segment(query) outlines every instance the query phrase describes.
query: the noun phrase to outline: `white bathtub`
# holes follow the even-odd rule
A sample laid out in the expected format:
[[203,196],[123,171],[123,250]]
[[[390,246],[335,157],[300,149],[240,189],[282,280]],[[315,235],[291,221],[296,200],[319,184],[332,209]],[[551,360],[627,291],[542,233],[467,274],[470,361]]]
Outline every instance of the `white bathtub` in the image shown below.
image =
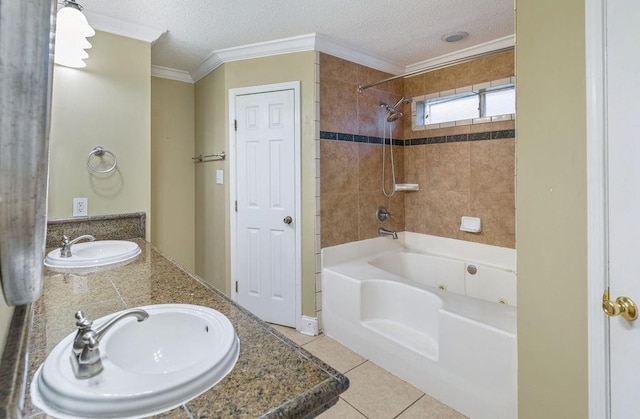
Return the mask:
[[[471,418],[517,418],[517,379],[515,250],[410,233],[401,233],[399,240],[378,238],[322,249],[322,316],[324,333],[422,390]],[[472,264],[477,272],[472,276],[467,269]]]

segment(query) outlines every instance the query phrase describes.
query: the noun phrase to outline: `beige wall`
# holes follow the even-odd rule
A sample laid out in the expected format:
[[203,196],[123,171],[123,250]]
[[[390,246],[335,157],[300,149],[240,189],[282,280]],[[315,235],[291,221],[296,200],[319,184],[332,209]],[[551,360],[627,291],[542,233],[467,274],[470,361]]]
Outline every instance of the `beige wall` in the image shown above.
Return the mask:
[[[515,248],[515,140],[510,138],[491,140],[465,141],[442,144],[413,145],[405,147],[405,182],[420,184],[420,191],[406,194],[405,210],[406,230],[421,233],[511,248]],[[405,79],[405,97],[413,97],[510,77],[514,75],[514,52],[505,52]],[[410,117],[403,118],[405,139],[474,134],[514,129],[514,121],[508,121],[425,130],[412,130]],[[460,231],[461,216],[480,217],[483,230],[478,234]],[[409,116],[409,110],[407,105],[404,110]]]
[[[301,81],[301,153],[302,223],[302,314],[315,317],[315,277],[316,267],[314,241],[315,205],[315,51],[290,54],[226,63],[196,83],[195,91],[196,103],[196,154],[217,152],[228,149],[228,89],[293,81]],[[196,221],[198,226],[196,236],[196,273],[229,296],[230,290],[230,260],[229,247],[230,239],[229,186],[228,161],[200,164],[196,171]],[[215,185],[215,172],[216,168],[225,168],[225,185]]]
[[151,221],[152,241],[162,252],[191,271],[195,272],[195,170],[192,158],[194,154],[194,84],[152,77],[151,84],[151,210],[153,217]]
[[[405,206],[406,230],[408,231],[510,248],[515,248],[515,140],[511,138],[502,139],[405,146],[405,179],[407,183],[417,183],[421,186],[418,192],[407,193]],[[460,231],[461,216],[472,216],[481,218],[482,228],[479,234]]]
[[[321,240],[322,248],[355,241],[377,237],[380,225],[375,217],[376,209],[381,206],[385,207],[392,216],[389,220],[384,223],[384,227],[396,231],[405,231],[405,197],[403,193],[395,193],[390,199],[383,194],[381,186],[382,156],[382,145],[352,142],[348,141],[320,140],[321,184],[321,217],[322,221]],[[397,183],[404,183],[404,147],[393,146],[395,174]],[[393,190],[391,170],[391,162],[389,148],[385,148],[385,190],[388,194]]]
[[[384,227],[402,232],[405,228],[405,195],[398,192],[388,199],[381,190],[382,145],[347,141],[320,140],[321,185],[321,217],[322,221],[321,246],[326,247],[354,241],[377,237],[379,225],[374,215],[378,206],[385,206],[393,216]],[[368,136],[389,138],[389,132],[384,133],[381,121],[386,111],[379,106],[380,102],[395,104],[403,95],[403,78],[368,89],[362,94],[357,93],[357,86],[372,83],[393,75],[322,53],[320,57],[320,131]],[[404,152],[402,147],[394,146],[394,160],[396,181],[402,184],[404,169]],[[386,148],[385,181],[387,194],[392,190],[390,153]],[[403,126],[401,122],[392,123],[393,138],[403,138]]]
[[[403,96],[404,80],[400,79],[366,89],[362,94],[358,93],[357,87],[377,82],[393,75],[326,54],[320,52],[320,130],[325,131],[383,137],[383,127],[380,122],[386,111],[378,105],[382,102],[393,105]],[[394,123],[394,138],[403,138],[403,123]]]
[[[89,52],[90,56],[85,69],[73,69],[55,65],[54,72],[50,140],[48,219],[71,217],[72,197],[88,197],[89,215],[98,215],[142,211],[147,213],[147,239],[151,227],[150,183],[150,130],[151,124],[150,115],[151,103],[150,44],[98,31],[91,41],[93,47]],[[91,176],[86,168],[87,154],[97,145],[101,145],[115,153],[118,158],[118,171],[108,176]],[[4,347],[5,341],[13,310],[0,298],[0,355]]]
[[[468,62],[406,78],[404,91],[405,97],[413,97],[457,88],[510,77],[514,75],[514,52],[510,51],[476,59]],[[404,134],[406,139],[433,136],[453,135],[513,128],[513,122],[470,125],[446,128],[423,130],[412,130],[412,118],[403,118],[404,124]],[[405,108],[408,115],[409,107]]]
[[[147,238],[150,238],[151,215],[150,193],[151,189],[150,172],[151,153],[150,144],[150,102],[151,98],[150,43],[101,32],[91,39],[93,46],[85,69],[77,69],[55,66],[54,71],[50,141],[50,153],[48,219],[66,218],[72,216],[72,197],[87,197],[89,215],[115,214],[141,211],[147,213]],[[86,167],[87,155],[98,144],[113,152],[119,158],[117,171],[104,175],[91,174]]]
[[[226,294],[230,295],[229,223],[228,160],[195,164],[195,226],[196,273],[206,281]],[[222,65],[195,84],[195,155],[206,155],[220,152],[224,150],[228,152],[227,111],[228,102],[225,81],[226,66]],[[221,185],[216,184],[216,172],[219,168],[224,170],[225,183]]]
[[584,2],[580,0],[555,1],[551,0],[519,0],[517,4],[516,16],[517,60],[517,208],[516,227],[517,235],[518,301],[519,418],[588,418],[587,273],[586,165],[585,25]]
[[[512,137],[504,139],[454,142],[443,144],[417,144],[395,148],[396,182],[419,183],[419,192],[399,193],[388,199],[381,193],[381,145],[329,140],[321,140],[321,175],[322,247],[375,237],[379,226],[374,217],[375,209],[383,204],[394,216],[384,227],[511,248],[515,248],[515,141]],[[385,113],[378,102],[395,103],[401,96],[412,97],[514,76],[514,52],[507,52],[369,88],[361,95],[357,94],[356,85],[376,82],[390,75],[325,54],[320,55],[320,104],[321,130],[325,131],[382,137],[382,123]],[[514,129],[514,121],[509,121],[416,131],[412,130],[410,106],[406,104],[403,109],[405,115],[394,127],[394,138],[414,139],[493,132]],[[459,228],[462,215],[481,217],[483,229],[480,234],[461,232]],[[390,181],[386,191],[391,189]]]

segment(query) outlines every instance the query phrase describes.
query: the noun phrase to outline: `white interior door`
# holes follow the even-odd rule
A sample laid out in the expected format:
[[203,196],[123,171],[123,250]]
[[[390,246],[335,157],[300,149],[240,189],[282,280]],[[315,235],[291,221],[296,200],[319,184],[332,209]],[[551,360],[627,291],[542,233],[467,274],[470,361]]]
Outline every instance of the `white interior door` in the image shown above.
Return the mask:
[[[605,88],[607,124],[607,163],[609,271],[610,301],[625,295],[640,304],[640,275],[635,265],[640,255],[640,59],[638,42],[638,27],[640,23],[640,2],[629,0],[606,0]],[[612,418],[640,417],[640,398],[637,393],[640,386],[640,320],[630,321],[619,315],[609,319],[610,387],[610,409]]]
[[236,142],[236,196],[237,200],[235,260],[238,302],[263,320],[288,326],[296,326],[296,232],[297,226],[295,192],[296,185],[295,156],[295,99],[293,89],[236,96],[235,116],[237,121]]

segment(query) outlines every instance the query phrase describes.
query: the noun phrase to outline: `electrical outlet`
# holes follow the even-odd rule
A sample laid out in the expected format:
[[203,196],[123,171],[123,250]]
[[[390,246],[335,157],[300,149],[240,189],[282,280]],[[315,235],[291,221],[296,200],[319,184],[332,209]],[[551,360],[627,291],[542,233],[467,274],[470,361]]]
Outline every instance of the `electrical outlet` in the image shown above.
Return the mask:
[[73,198],[73,216],[76,217],[84,217],[88,216],[88,199],[86,198]]

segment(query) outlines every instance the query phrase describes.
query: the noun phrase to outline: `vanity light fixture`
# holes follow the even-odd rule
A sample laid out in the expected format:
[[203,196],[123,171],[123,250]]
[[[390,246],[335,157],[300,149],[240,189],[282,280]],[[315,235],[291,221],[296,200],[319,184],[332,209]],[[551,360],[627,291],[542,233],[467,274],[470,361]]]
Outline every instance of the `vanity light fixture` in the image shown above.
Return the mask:
[[82,12],[83,7],[73,0],[62,0],[62,7],[57,13],[56,23],[55,50],[54,63],[73,68],[83,68],[87,66],[83,59],[88,58],[88,54],[85,50],[91,48],[91,44],[85,39],[95,35],[95,31],[89,24]]
[[442,41],[451,43],[460,41],[468,37],[469,33],[462,31],[456,31],[458,32],[454,32],[443,35],[441,38]]

